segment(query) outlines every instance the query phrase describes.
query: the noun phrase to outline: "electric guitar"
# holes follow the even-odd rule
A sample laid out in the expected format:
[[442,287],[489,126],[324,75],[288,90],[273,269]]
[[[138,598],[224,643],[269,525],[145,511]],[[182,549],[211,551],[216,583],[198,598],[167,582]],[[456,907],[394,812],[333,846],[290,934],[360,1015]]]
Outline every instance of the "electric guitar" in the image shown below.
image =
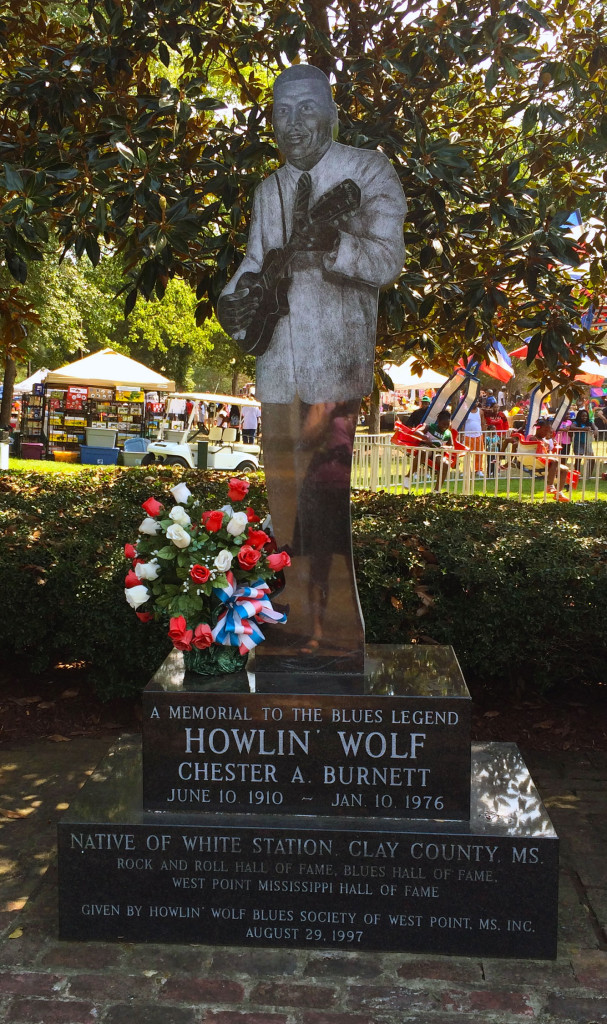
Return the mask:
[[[265,257],[260,273],[244,273],[238,282],[238,287],[247,287],[251,295],[259,300],[255,314],[242,339],[235,339],[245,353],[257,356],[263,354],[269,346],[278,320],[289,313],[288,294],[290,283],[289,268],[293,256],[302,249],[290,240],[284,247],[269,250]],[[345,179],[322,196],[309,212],[308,217],[310,225],[317,223],[328,223],[334,225],[341,217],[359,208],[361,195],[359,186],[351,179]]]

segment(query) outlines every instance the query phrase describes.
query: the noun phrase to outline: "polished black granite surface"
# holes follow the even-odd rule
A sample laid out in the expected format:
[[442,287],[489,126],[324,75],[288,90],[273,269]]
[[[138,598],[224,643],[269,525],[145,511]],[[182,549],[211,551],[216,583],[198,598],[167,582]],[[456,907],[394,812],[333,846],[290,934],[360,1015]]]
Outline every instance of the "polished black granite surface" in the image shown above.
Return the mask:
[[[334,694],[380,694],[402,697],[445,697],[470,699],[470,695],[453,648],[446,645],[393,645],[365,644],[364,671],[352,674],[351,681],[356,688],[351,691],[344,689],[345,683],[330,673],[319,673],[306,677],[309,690],[302,692]],[[213,693],[232,692],[239,693],[258,692],[255,651],[250,655],[246,670],[231,675],[207,677],[184,671],[182,652],[173,649],[149,682],[145,692],[161,691],[170,692],[194,691]],[[295,689],[289,690],[294,675],[286,673],[280,680],[283,693],[300,692]]]
[[141,768],[137,739],[121,741],[87,784],[59,826],[60,928],[62,938],[198,942],[211,944],[305,946],[324,948],[404,950],[494,956],[549,957],[555,956],[558,839],[517,749],[509,743],[472,746],[471,821],[369,819],[294,816],[148,813],[141,810]]
[[[430,831],[532,838],[557,838],[550,819],[516,744],[510,743],[473,743],[471,749],[471,814],[469,820],[449,821],[421,819]],[[91,821],[136,824],[193,823],[201,819],[193,814],[145,812],[141,803],[141,763],[139,736],[124,736],[114,745],[109,755],[99,766],[62,819],[62,826],[89,817]],[[204,813],[204,825],[255,826],[260,819],[247,814],[232,815]],[[376,816],[365,821],[364,830],[390,830],[408,832],[417,828],[421,821],[386,821]],[[310,816],[306,823],[308,829],[327,827],[360,831],[361,820],[343,818],[337,823],[330,818]],[[279,826],[300,828],[302,823],[300,817],[284,815]],[[267,827],[280,827],[271,820]]]
[[268,814],[320,814],[366,816],[468,818],[470,790],[470,698],[455,656],[449,647],[399,647],[368,645],[362,694],[326,693],[320,686],[317,693],[260,693],[246,689],[246,674],[200,683],[183,669],[182,656],[173,652],[143,693],[144,807],[148,809],[224,812],[259,811]]

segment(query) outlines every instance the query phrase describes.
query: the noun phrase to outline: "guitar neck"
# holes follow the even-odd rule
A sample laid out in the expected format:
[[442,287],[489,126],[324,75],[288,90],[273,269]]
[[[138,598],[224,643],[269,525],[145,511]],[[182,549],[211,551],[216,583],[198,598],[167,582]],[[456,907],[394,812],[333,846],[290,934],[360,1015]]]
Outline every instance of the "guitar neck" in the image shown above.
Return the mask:
[[[321,197],[308,214],[311,223],[327,222],[332,223],[360,206],[360,189],[352,179],[346,179]],[[287,272],[293,256],[300,250],[290,241],[280,249],[274,250],[264,263],[259,278],[259,283],[266,291],[274,289]]]

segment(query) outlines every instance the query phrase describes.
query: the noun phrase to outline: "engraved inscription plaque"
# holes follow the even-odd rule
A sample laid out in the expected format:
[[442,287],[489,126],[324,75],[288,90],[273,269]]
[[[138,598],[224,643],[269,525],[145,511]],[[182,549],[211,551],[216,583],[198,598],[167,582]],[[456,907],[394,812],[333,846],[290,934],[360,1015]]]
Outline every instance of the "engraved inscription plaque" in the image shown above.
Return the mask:
[[316,814],[418,818],[464,819],[469,816],[470,774],[470,698],[453,652],[448,647],[419,655],[415,648],[368,647],[365,696],[271,694],[222,692],[211,679],[202,690],[187,687],[191,677],[183,671],[181,656],[176,651],[143,693],[143,807],[149,810]]
[[555,956],[558,841],[516,748],[505,743],[473,748],[472,816],[469,823],[342,819],[337,829],[329,818],[147,814],[138,810],[140,771],[135,745],[118,747],[87,786],[59,828],[60,928],[62,938],[271,946],[395,950],[489,956],[548,957]]
[[227,694],[223,696],[188,693],[159,700],[147,694],[144,703],[144,808],[158,810],[197,810],[229,812],[259,810],[269,813],[372,815],[457,819],[468,818],[470,757],[469,702],[444,700],[428,702],[421,699],[408,701],[386,698],[311,698]]

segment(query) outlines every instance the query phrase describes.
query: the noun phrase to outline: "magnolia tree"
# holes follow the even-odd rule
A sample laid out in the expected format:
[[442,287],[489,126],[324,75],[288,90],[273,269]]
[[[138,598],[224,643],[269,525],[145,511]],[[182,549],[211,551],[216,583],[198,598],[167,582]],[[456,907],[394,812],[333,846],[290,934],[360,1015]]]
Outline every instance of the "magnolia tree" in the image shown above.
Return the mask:
[[[25,282],[29,262],[40,259],[48,232],[57,234],[65,249],[98,264],[102,247],[118,254],[125,269],[123,289],[127,316],[138,298],[162,297],[171,278],[180,276],[196,291],[198,322],[211,315],[221,289],[242,258],[254,188],[279,160],[271,132],[271,83],[277,71],[293,62],[308,60],[332,76],[340,116],[340,138],[351,146],[382,148],[396,165],[410,205],[406,223],[407,262],[399,279],[380,299],[379,358],[398,362],[410,351],[446,370],[465,354],[485,354],[494,340],[530,338],[529,355],[538,377],[568,382],[584,350],[592,355],[597,339],[580,326],[580,313],[591,297],[602,298],[607,263],[604,255],[607,38],[602,7],[561,0],[553,6],[517,0],[440,3],[417,0],[336,0],[328,6],[315,0],[216,3],[212,0],[108,0],[69,5],[21,0],[4,0],[0,25],[0,140],[3,168],[0,178],[1,255],[16,283]],[[567,218],[576,209],[591,227],[574,239]]]

